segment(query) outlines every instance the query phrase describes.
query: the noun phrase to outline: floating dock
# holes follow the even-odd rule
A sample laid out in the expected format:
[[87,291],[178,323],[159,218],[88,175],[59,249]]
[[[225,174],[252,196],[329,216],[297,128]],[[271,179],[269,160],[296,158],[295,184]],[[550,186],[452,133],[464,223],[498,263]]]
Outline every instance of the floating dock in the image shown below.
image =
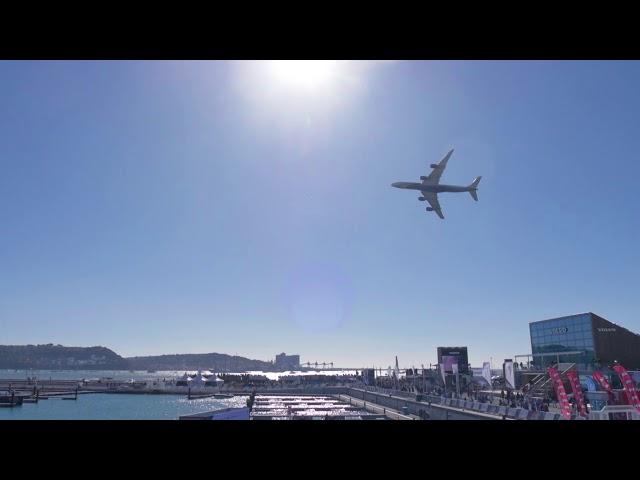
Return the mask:
[[298,395],[257,395],[255,399],[251,413],[251,420],[379,420],[388,418],[383,414],[372,414],[359,407],[350,405],[334,397],[328,396]]

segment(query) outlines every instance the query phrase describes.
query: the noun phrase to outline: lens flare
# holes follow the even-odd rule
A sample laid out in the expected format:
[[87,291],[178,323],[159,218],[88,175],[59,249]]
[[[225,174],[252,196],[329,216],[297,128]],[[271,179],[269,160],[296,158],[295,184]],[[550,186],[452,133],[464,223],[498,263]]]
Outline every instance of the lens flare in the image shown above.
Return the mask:
[[336,75],[338,68],[338,62],[331,60],[279,60],[270,62],[270,70],[274,78],[279,81],[292,87],[307,90],[313,90],[329,84]]

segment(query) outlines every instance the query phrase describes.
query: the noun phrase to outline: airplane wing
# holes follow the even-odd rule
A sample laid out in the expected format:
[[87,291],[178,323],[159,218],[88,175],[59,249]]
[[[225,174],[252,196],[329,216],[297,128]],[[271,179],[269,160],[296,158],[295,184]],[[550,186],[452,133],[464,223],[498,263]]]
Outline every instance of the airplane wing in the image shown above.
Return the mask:
[[422,195],[442,220],[444,217],[438,200],[437,193],[429,192],[422,192],[421,191]]
[[424,180],[422,182],[423,184],[428,185],[435,185],[439,184],[440,179],[446,167],[448,161],[454,150],[452,148],[446,155],[438,164],[433,164],[437,166],[432,166],[433,169],[429,176]]

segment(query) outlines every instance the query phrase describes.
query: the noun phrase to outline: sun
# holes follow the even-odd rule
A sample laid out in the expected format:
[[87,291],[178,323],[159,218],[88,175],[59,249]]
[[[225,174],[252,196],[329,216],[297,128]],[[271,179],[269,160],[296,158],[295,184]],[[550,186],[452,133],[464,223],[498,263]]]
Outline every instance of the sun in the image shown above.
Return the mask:
[[269,65],[271,73],[275,80],[296,89],[311,91],[328,85],[335,78],[338,68],[338,62],[333,60],[273,60]]

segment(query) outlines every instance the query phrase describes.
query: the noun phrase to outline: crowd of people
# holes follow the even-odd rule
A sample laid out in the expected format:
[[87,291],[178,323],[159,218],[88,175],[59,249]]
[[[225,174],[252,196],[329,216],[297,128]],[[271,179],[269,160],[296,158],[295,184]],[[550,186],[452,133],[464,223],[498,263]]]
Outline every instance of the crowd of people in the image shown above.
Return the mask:
[[474,401],[515,408],[521,408],[532,411],[549,412],[550,407],[558,407],[551,393],[543,398],[528,395],[529,389],[525,387],[523,391],[501,388],[500,393],[483,390],[476,384],[468,385],[458,394],[454,389],[428,382],[419,385],[413,384],[402,379],[397,379],[393,381],[389,380],[382,386],[376,386],[375,390],[384,391],[390,395],[400,392],[409,392],[418,395],[422,394]]

